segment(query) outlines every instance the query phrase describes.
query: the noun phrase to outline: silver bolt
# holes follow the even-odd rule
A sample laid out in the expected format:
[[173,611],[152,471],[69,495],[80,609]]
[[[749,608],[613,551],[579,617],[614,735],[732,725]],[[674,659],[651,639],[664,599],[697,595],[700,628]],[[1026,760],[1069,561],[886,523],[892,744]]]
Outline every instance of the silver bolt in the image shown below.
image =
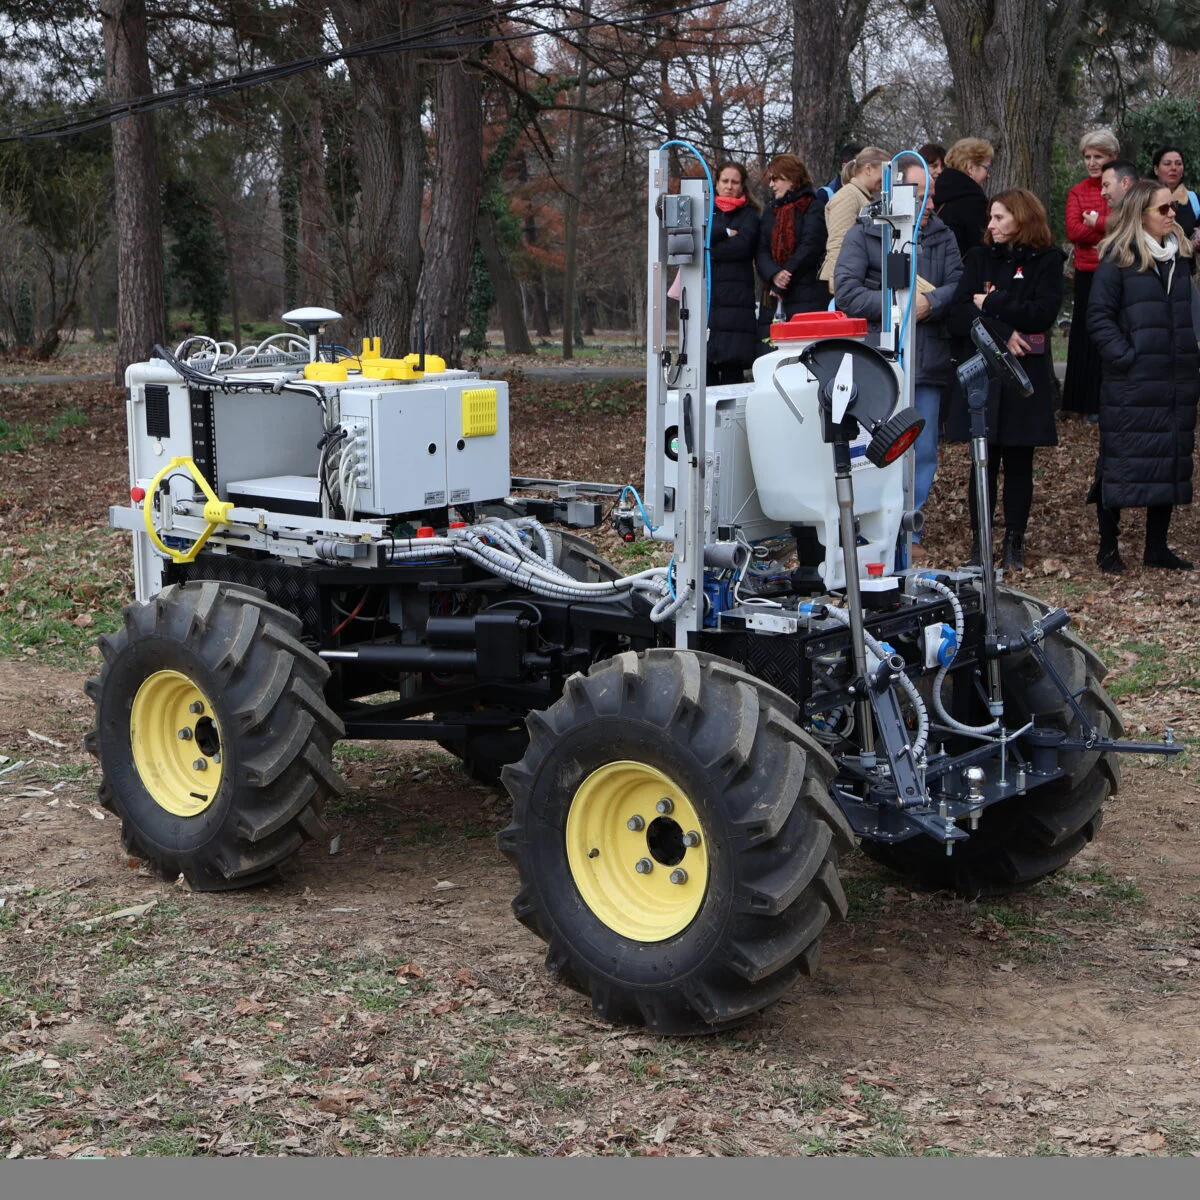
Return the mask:
[[220,764],[221,760],[221,756],[220,752],[217,752],[212,755],[212,759],[215,764]]
[[192,728],[186,727],[180,729],[178,732],[178,739],[185,741],[191,740],[193,736]]
[[193,769],[197,771],[203,771],[207,769],[207,761],[201,757],[193,762]]
[[202,702],[198,701],[194,701],[189,706],[189,712],[198,715],[204,713],[204,706]]
[[636,862],[635,867],[636,872],[643,875],[648,874],[653,870],[653,864],[650,858],[643,857]]
[[673,812],[674,806],[673,801],[668,797],[664,797],[656,803],[656,810],[659,814],[666,815]]
[[672,884],[680,885],[686,883],[688,877],[686,871],[682,868],[676,868],[670,874],[669,879]]
[[684,846],[688,848],[693,848],[699,846],[701,841],[699,833],[695,831],[689,831],[683,834],[682,841]]
[[633,832],[639,832],[644,828],[645,824],[643,817],[639,815],[635,814],[628,819],[626,828]]

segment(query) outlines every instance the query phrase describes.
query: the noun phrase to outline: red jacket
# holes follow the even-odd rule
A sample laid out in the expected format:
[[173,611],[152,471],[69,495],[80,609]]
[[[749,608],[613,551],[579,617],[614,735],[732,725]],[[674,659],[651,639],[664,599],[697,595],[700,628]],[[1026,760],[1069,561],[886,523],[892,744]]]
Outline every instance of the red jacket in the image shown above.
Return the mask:
[[[1067,236],[1075,246],[1074,259],[1076,271],[1094,272],[1098,264],[1097,244],[1104,238],[1108,214],[1108,205],[1101,193],[1101,179],[1087,176],[1071,188],[1067,194],[1065,218]],[[1083,220],[1083,212],[1096,211],[1099,215],[1095,227],[1089,227]]]

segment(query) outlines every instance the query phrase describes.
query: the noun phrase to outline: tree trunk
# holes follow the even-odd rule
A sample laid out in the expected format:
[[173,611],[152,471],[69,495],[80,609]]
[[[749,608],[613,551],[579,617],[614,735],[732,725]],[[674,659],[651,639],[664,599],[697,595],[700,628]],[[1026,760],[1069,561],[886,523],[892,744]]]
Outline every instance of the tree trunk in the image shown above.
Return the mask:
[[[120,118],[111,125],[114,178],[114,218],[116,231],[118,274],[118,302],[116,384],[123,386],[126,366],[149,358],[154,344],[166,341],[161,213],[156,136],[152,114],[146,113]],[[145,0],[101,0],[101,14],[104,40],[107,92],[110,102],[146,94],[152,91],[148,57]]]
[[[346,62],[357,114],[356,129],[357,166],[360,183],[358,266],[354,289],[346,294],[347,315],[367,334],[380,337],[385,355],[401,356],[411,350],[408,341],[421,265],[420,229],[424,143],[421,124],[422,90],[414,54],[406,52],[353,58]],[[380,0],[331,0],[330,7],[341,40],[345,46],[411,28],[424,20],[424,4]]]
[[542,338],[548,339],[551,335],[551,328],[547,300],[544,272],[539,272],[538,278],[532,285],[531,294],[533,306],[533,320],[535,332]]
[[417,321],[423,312],[428,350],[457,365],[461,352],[460,338],[466,314],[469,267],[475,242],[483,173],[482,87],[479,74],[456,60],[438,65],[435,102],[437,161],[433,176],[429,224],[426,236],[424,266],[420,277],[411,340],[416,345]]
[[220,213],[223,239],[225,245],[227,262],[227,282],[232,318],[232,333],[231,340],[236,348],[242,345],[241,319],[239,293],[237,283],[237,270],[238,258],[235,250],[231,224],[227,213]]
[[1061,94],[1079,35],[1084,0],[1064,0],[1052,15],[1046,0],[933,0],[933,5],[945,42],[954,84],[959,128],[963,135],[987,138],[997,151],[988,189],[994,193],[1008,187],[1024,187],[1043,197],[1050,194],[1050,165]]
[[[304,103],[297,115],[296,129],[298,157],[298,287],[302,304],[323,306],[332,302],[332,275],[329,262],[330,205],[325,175],[325,152],[323,136],[324,109],[320,77],[307,75],[300,77],[304,87]],[[324,7],[316,0],[298,5],[297,28],[301,43],[309,47],[320,44]]]
[[[586,26],[580,34],[581,48],[578,58],[577,110],[571,114],[570,162],[565,200],[564,229],[564,257],[565,261],[563,305],[562,358],[567,361],[573,357],[576,266],[580,195],[583,183],[584,137],[584,109],[587,103],[589,60],[586,53],[587,32]],[[589,0],[582,0],[582,18],[585,23],[590,19],[591,5]]]
[[498,241],[494,214],[485,206],[480,209],[476,232],[479,245],[487,264],[501,319],[506,354],[533,354],[534,350],[524,321],[521,293]]
[[849,97],[849,60],[858,45],[870,0],[791,0],[795,49],[792,72],[792,120],[794,149],[805,162],[816,183],[821,184],[837,170],[837,149],[846,131],[844,127]]
[[89,279],[86,294],[86,298],[90,321],[92,328],[94,343],[98,345],[104,344],[107,340],[102,318],[96,283],[94,276]]

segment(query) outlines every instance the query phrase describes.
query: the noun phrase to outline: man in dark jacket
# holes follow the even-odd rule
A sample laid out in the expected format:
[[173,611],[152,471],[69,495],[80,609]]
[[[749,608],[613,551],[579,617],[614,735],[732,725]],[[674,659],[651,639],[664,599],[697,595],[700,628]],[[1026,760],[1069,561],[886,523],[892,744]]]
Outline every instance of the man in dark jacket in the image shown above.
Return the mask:
[[[926,424],[916,444],[914,482],[916,509],[923,508],[936,473],[939,417],[942,391],[950,379],[952,368],[950,335],[945,323],[962,269],[962,261],[954,235],[933,213],[932,195],[927,195],[917,248],[918,291],[913,300],[916,315],[915,354],[907,346],[904,350],[904,368],[915,371],[914,405]],[[880,331],[882,319],[881,296],[882,227],[864,217],[847,232],[835,271],[835,307],[853,317],[865,318],[872,333]],[[915,184],[918,205],[927,190],[926,173],[915,160],[901,161],[900,183]]]

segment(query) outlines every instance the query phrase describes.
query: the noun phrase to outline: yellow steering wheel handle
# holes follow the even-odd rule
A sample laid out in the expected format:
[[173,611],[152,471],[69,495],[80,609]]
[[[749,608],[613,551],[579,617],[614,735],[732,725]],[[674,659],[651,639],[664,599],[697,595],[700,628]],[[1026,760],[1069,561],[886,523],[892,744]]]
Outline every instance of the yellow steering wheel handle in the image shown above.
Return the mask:
[[[143,515],[145,527],[150,540],[157,549],[176,563],[192,563],[213,532],[221,525],[227,523],[234,504],[221,501],[190,456],[175,456],[159,471],[147,489],[143,502]],[[173,549],[164,544],[153,522],[153,499],[161,483],[171,472],[183,468],[194,480],[205,497],[203,516],[207,523],[206,527],[196,540],[184,551]]]

